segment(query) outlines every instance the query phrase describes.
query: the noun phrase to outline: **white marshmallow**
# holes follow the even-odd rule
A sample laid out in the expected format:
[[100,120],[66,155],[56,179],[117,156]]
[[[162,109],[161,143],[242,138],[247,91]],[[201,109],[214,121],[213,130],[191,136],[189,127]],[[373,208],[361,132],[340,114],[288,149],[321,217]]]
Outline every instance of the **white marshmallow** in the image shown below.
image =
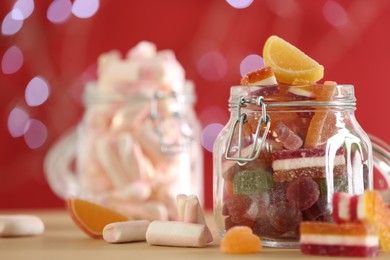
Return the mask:
[[146,233],[146,239],[149,245],[155,245],[169,246],[184,247],[205,247],[207,243],[208,237],[207,233],[207,229],[205,225],[201,224],[186,223],[177,221],[152,221],[149,226]]
[[150,222],[146,220],[133,220],[129,221],[111,223],[105,226],[102,233],[104,240],[110,243],[122,243],[140,241],[146,241],[146,232]]
[[38,235],[44,233],[44,224],[42,220],[36,216],[30,215],[0,215],[0,237],[10,237],[29,236]]

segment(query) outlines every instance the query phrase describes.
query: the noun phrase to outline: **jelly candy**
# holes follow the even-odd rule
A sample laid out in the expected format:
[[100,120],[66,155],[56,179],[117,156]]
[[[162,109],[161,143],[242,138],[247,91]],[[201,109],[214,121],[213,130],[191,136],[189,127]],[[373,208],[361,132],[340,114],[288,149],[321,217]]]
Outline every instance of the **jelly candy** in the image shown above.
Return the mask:
[[362,224],[354,224],[350,223],[337,225],[338,224],[319,222],[302,222],[300,226],[300,248],[302,253],[312,255],[344,256],[357,257],[370,257],[377,256],[379,251],[379,244],[377,231],[374,226]]
[[278,182],[291,181],[299,177],[323,178],[326,177],[325,166],[327,163],[327,158],[333,158],[333,176],[343,175],[345,172],[345,160],[343,148],[338,149],[335,154],[326,156],[324,148],[315,148],[313,149],[282,150],[272,152],[272,159],[273,177],[274,181]]
[[242,77],[241,81],[241,85],[272,85],[277,84],[277,82],[271,67],[268,66],[249,73]]
[[304,220],[311,221],[324,221],[329,222],[331,219],[330,214],[330,210],[328,209],[326,201],[324,200],[319,199],[309,208],[305,210],[302,211],[303,217]]
[[269,219],[269,221],[274,228],[281,232],[295,231],[297,227],[302,219],[301,212],[297,209],[293,203],[281,201],[274,204],[270,205],[267,212]]
[[277,141],[281,142],[286,149],[291,150],[299,149],[303,144],[303,142],[301,138],[290,129],[282,122],[278,121],[280,122],[276,122],[275,127],[273,132],[273,136],[275,137]]
[[272,184],[272,175],[268,172],[261,169],[252,169],[248,170],[245,170],[237,173],[234,178],[234,184],[233,188],[234,194],[249,195],[255,194],[259,194],[267,191],[271,188]]
[[261,250],[262,246],[260,238],[254,234],[250,228],[241,226],[237,226],[230,229],[226,232],[225,236],[221,239],[220,249],[223,253],[230,254],[246,254],[255,253]]
[[386,252],[390,250],[390,209],[387,207],[378,191],[371,191],[367,190],[361,195],[353,195],[346,193],[334,193],[333,200],[333,209],[332,218],[336,223],[357,222],[369,223],[377,227],[379,231],[380,242],[382,249]]
[[247,218],[243,216],[240,217],[235,219],[235,222],[232,221],[232,217],[230,216],[225,219],[225,230],[229,230],[231,228],[235,226],[246,226],[251,228],[253,226],[254,222],[254,220]]
[[240,222],[250,207],[252,203],[252,199],[250,197],[243,195],[234,195],[225,200],[225,204],[233,222],[236,223],[240,223]]
[[300,210],[305,210],[311,207],[319,198],[320,193],[318,185],[312,178],[308,177],[300,177],[289,184],[286,190],[286,195],[288,200],[292,203]]

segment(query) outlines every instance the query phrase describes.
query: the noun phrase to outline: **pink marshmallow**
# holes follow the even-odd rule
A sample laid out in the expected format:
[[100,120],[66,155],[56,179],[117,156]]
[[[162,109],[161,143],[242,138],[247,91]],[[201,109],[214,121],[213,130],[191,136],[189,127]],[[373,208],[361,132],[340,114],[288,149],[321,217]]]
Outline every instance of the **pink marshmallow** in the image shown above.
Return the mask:
[[15,237],[41,235],[44,231],[44,224],[40,218],[36,216],[30,215],[0,215],[0,237]]
[[149,226],[146,233],[146,239],[148,244],[153,245],[169,246],[182,247],[206,247],[208,238],[206,226],[202,224],[198,224],[188,223],[176,221],[152,221]]
[[102,233],[104,240],[110,243],[122,243],[140,241],[146,241],[146,232],[150,222],[146,220],[132,220],[128,221],[111,223],[105,226]]

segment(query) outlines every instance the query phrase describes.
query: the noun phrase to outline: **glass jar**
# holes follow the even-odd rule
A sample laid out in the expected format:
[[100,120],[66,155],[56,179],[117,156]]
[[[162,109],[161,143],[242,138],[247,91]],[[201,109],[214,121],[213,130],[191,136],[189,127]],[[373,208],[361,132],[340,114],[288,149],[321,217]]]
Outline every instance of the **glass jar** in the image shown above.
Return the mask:
[[58,154],[64,154],[64,147],[54,147],[50,153],[46,165],[49,184],[60,197],[77,196],[114,209],[134,219],[168,219],[173,220],[177,218],[176,196],[181,193],[198,195],[199,202],[203,202],[203,159],[200,141],[200,125],[193,107],[195,96],[192,82],[187,81],[181,92],[175,91],[168,88],[160,90],[150,87],[151,82],[146,82],[148,88],[144,88],[138,83],[138,88],[128,88],[125,92],[106,94],[98,90],[94,83],[87,85],[84,97],[84,101],[86,108],[81,122],[78,126],[73,143],[78,148],[74,149],[76,170],[75,174],[66,169],[68,162],[60,161]]
[[270,86],[233,86],[230,93],[229,108],[231,115],[230,119],[217,138],[214,147],[214,214],[218,232],[221,236],[230,228],[237,225],[245,225],[251,227],[254,233],[261,237],[263,245],[274,247],[297,247],[299,243],[299,225],[301,221],[331,221],[330,216],[332,209],[332,193],[339,191],[360,195],[364,190],[373,188],[372,173],[373,169],[372,146],[367,135],[359,125],[355,117],[356,102],[353,85],[313,85],[297,86],[280,85]]

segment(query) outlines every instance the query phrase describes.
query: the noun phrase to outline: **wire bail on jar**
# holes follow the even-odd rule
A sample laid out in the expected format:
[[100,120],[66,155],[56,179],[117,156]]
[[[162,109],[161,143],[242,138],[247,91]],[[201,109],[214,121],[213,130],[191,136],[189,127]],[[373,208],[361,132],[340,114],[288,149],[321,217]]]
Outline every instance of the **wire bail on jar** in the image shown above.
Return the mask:
[[[266,111],[266,104],[264,101],[264,97],[260,96],[256,98],[247,98],[241,95],[237,110],[238,118],[237,118],[229,132],[229,137],[226,151],[225,152],[225,159],[235,161],[241,166],[245,165],[249,162],[256,160],[259,156],[266,139],[268,133],[270,128],[271,120],[269,116]],[[248,154],[243,156],[242,152],[242,138],[243,126],[247,121],[247,115],[241,112],[241,108],[246,106],[246,104],[254,104],[261,107],[261,116],[258,122],[255,134],[254,141]],[[229,151],[230,153],[232,147],[232,143],[237,125],[238,125],[238,147],[237,156],[229,156]],[[265,129],[261,137],[260,136],[261,129],[263,124],[265,124]]]
[[[175,92],[164,93],[162,92],[156,91],[151,99],[150,106],[150,116],[155,126],[155,130],[157,134],[160,144],[160,148],[163,153],[170,154],[175,154],[187,151],[190,148],[191,144],[194,140],[193,133],[190,131],[191,127],[189,124],[186,132],[186,123],[184,112],[177,109],[182,103],[189,102],[194,102],[188,96],[180,95]],[[169,138],[163,130],[163,126],[164,120],[173,119],[175,123],[179,126],[179,135],[173,143],[167,141]],[[173,99],[172,105],[175,109],[173,111],[169,111],[167,118],[163,118],[159,109],[158,103],[161,101],[168,100],[169,99]],[[175,131],[169,131],[171,133]]]

